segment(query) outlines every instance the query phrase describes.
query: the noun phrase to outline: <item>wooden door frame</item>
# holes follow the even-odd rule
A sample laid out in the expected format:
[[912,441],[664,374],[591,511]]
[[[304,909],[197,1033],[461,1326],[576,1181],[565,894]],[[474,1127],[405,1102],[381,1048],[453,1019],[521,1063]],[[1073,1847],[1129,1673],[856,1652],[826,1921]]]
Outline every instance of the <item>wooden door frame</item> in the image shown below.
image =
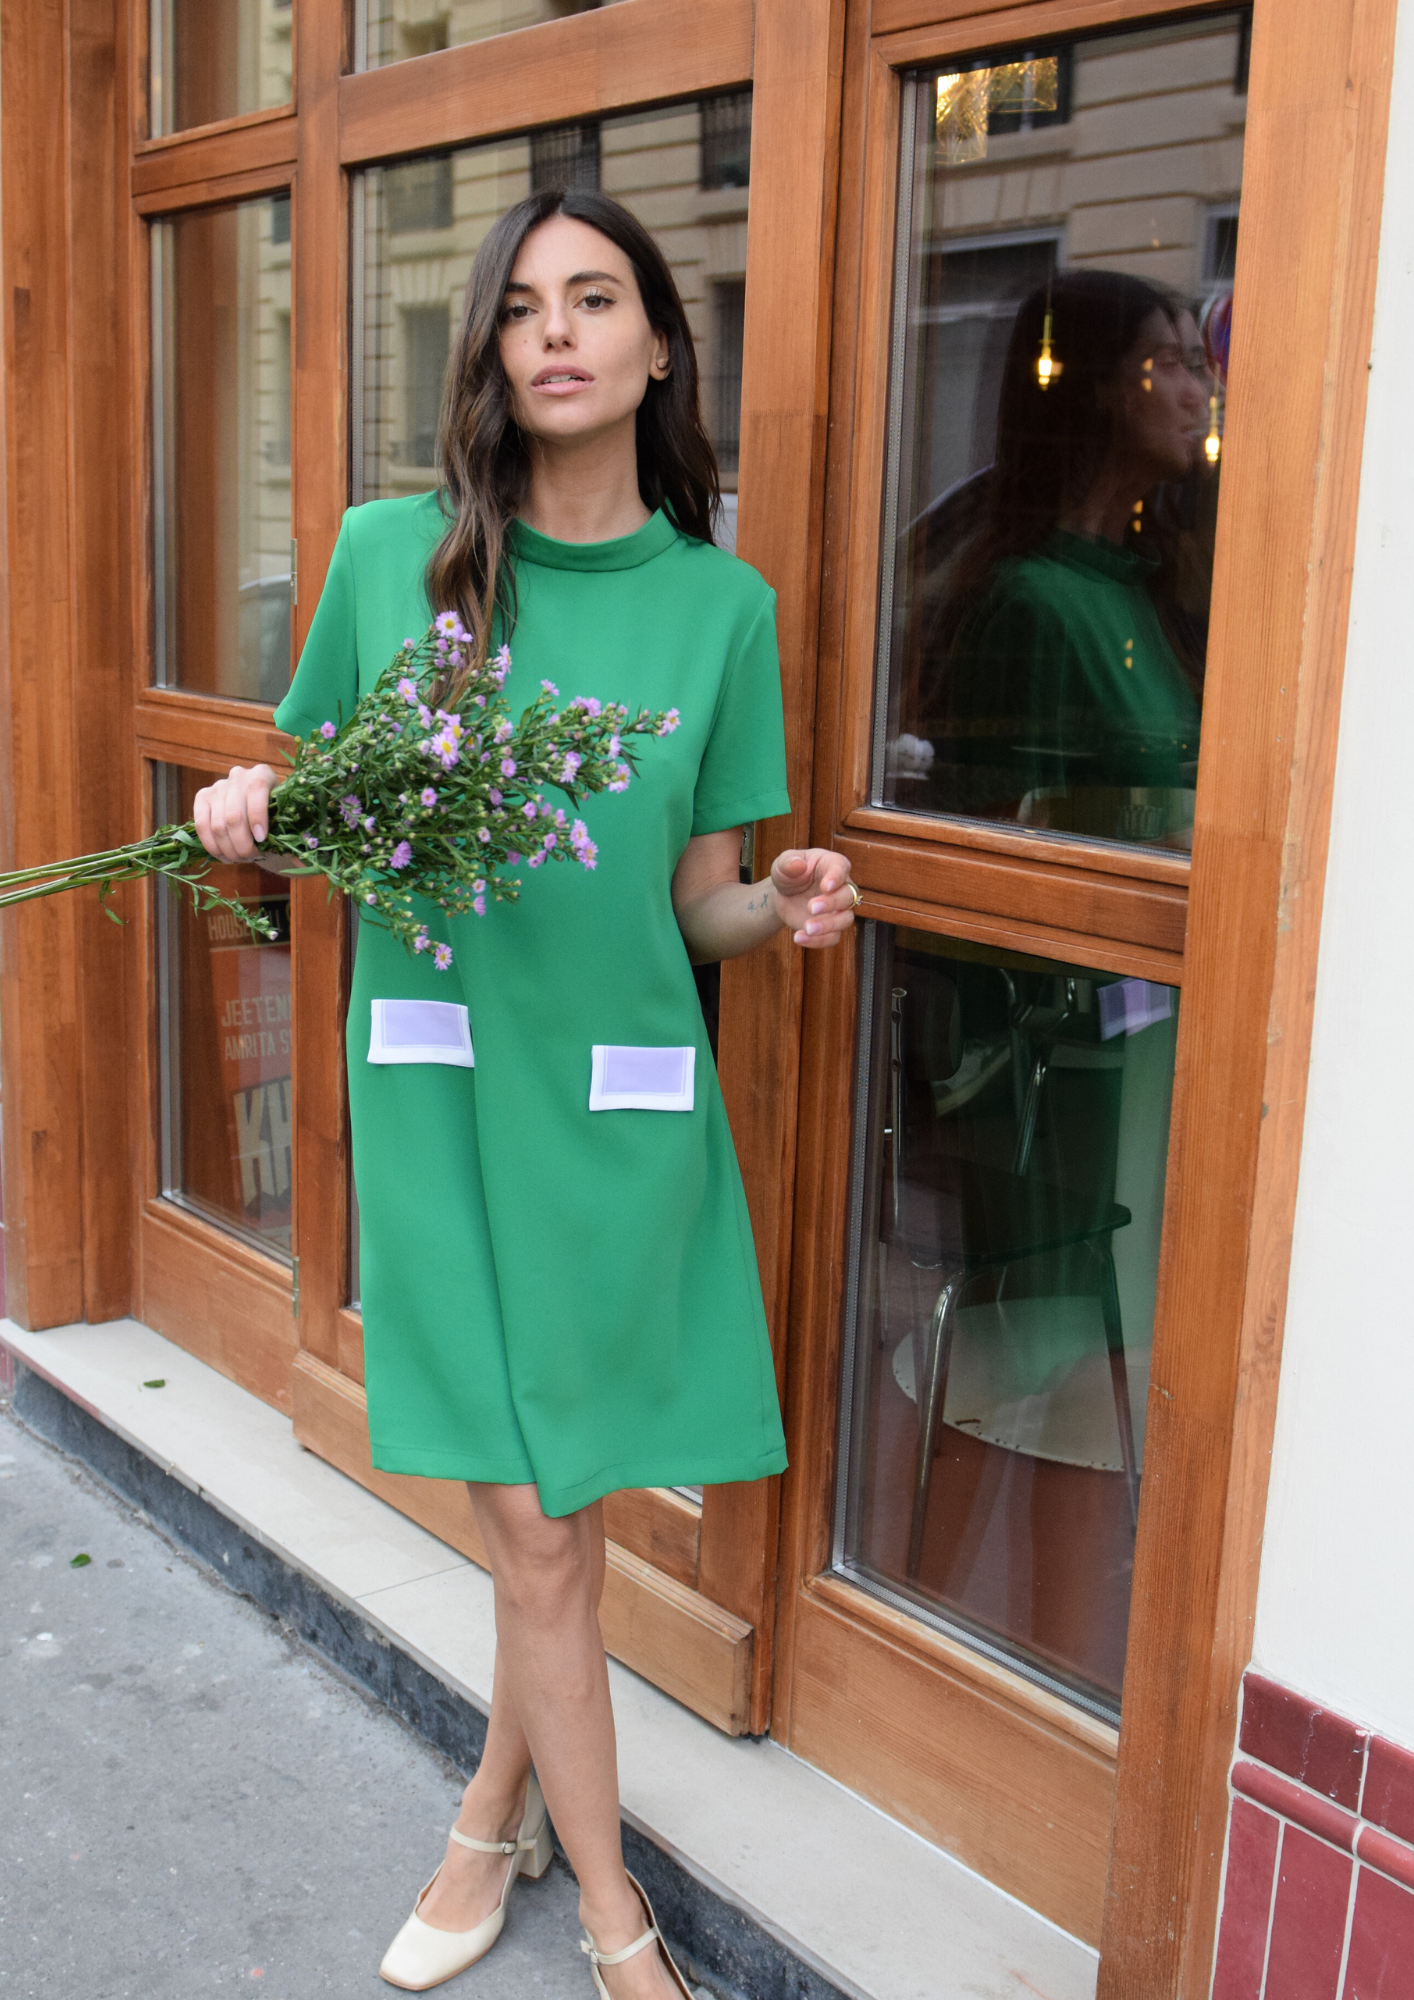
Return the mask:
[[[1100,2000],[1208,1991],[1238,1685],[1250,1646],[1299,1149],[1357,496],[1388,109],[1393,0],[1256,0],[1237,285],[1239,327],[1231,387],[1193,863],[1041,842],[1014,830],[924,824],[857,805],[862,733],[872,694],[889,293],[878,281],[894,202],[898,73],[936,58],[1197,10],[1124,0],[1041,0],[1005,8],[971,0],[877,0],[851,9],[848,35],[820,672],[813,835],[850,852],[869,916],[891,921],[924,905],[933,928],[1183,982],[1184,993],[1123,1726],[1118,1745],[1048,1708],[1030,1688],[829,1575],[847,1182],[839,1135],[847,1129],[856,968],[843,953],[807,968],[788,1401],[792,1465],[784,1493],[776,1732],[1022,1895],[1101,1944]],[[1114,1779],[1113,1846],[1078,1900],[1069,1856],[1042,1823],[1057,1805],[1061,1830],[1093,1836],[1106,1758]],[[874,1757],[857,1753],[859,1714],[875,1712]],[[805,1719],[834,1701],[835,1743]],[[1306,356],[1305,365],[1261,370],[1265,355]],[[978,1779],[997,1788],[994,1814],[976,1800]]]
[[[121,428],[113,420],[126,391],[123,314],[126,104],[119,0],[69,0],[64,8],[30,8],[5,0],[0,36],[0,258],[3,262],[3,453],[0,457],[6,544],[0,595],[0,864],[7,868],[104,847],[130,834],[135,806],[128,768],[112,747],[128,713],[127,659],[112,638],[127,626],[129,575],[121,554],[128,504]],[[131,1293],[131,1191],[107,1169],[129,1153],[128,1101],[118,1054],[129,1038],[128,946],[91,900],[64,898],[6,913],[0,927],[3,960],[4,1170],[8,1311],[32,1327],[124,1312]],[[130,912],[136,899],[120,891],[117,908]]]
[[[120,720],[131,753],[120,760],[121,813],[104,824],[105,841],[136,833],[149,815],[153,763],[178,762],[210,769],[280,755],[269,707],[152,685],[149,220],[290,188],[294,253],[292,403],[294,536],[299,550],[296,640],[307,630],[348,493],[348,171],[414,149],[472,143],[578,117],[613,115],[753,82],[780,130],[809,131],[813,150],[757,146],[743,412],[745,483],[770,478],[787,496],[780,506],[746,492],[739,529],[743,550],[780,569],[783,658],[799,737],[809,708],[825,404],[832,176],[818,169],[833,141],[841,0],[771,8],[758,36],[751,0],[636,0],[363,74],[349,73],[348,7],[309,0],[295,10],[295,103],[152,140],[145,135],[146,8],[142,0],[66,0],[47,42],[31,38],[40,75],[84,10],[104,15],[112,92],[106,128],[76,99],[71,125],[105,148],[114,199],[88,226],[110,232],[116,393],[89,401],[129,409],[125,429],[111,428],[103,466],[124,497],[119,617],[78,579],[98,631],[127,633],[110,658],[122,695],[92,727],[95,751],[109,751]],[[155,979],[150,897],[125,898],[134,925],[121,941],[97,913],[68,902],[23,916],[25,933],[61,940],[61,955],[11,993],[11,1147],[48,1125],[71,1146],[18,1160],[10,1176],[17,1291],[36,1324],[134,1310],[238,1382],[295,1415],[297,1433],[373,1484],[362,1414],[360,1319],[348,1306],[345,1078],[335,1037],[297,1039],[296,1263],[292,1272],[160,1196]],[[618,1548],[606,1619],[614,1649],[730,1730],[762,1730],[769,1714],[776,1485],[710,1489],[700,1513],[667,1492],[614,1496],[608,1510]],[[40,1104],[75,1045],[75,1000],[56,1019],[43,1007],[56,980],[83,985],[82,937],[97,944],[92,964],[112,963],[126,996],[136,1059],[124,1081],[96,1018],[82,1027],[103,1107],[132,1138],[102,1155],[134,1159],[134,1183],[116,1196],[118,1244],[136,1255],[102,1299],[74,1282],[74,1262],[95,1239],[72,1195],[83,1188],[114,1207],[113,1182],[77,1142],[104,1127],[78,1100]],[[344,913],[315,882],[293,884],[295,1018],[337,1011],[344,986]],[[779,1168],[792,1146],[793,1069],[786,1064],[787,1101],[747,1165],[771,1291],[790,1206]],[[784,953],[762,982],[730,982],[722,1013],[730,1096],[750,1098],[751,1061],[730,1051],[763,991],[798,1015],[800,985]],[[419,1481],[393,1496],[475,1554],[470,1516]],[[42,852],[86,846],[61,817],[74,801],[47,776]],[[781,365],[774,323],[807,300],[806,367]],[[65,1282],[37,1298],[41,1245],[29,1222],[38,1220],[65,1266]],[[42,207],[27,238],[52,260],[67,223]],[[38,159],[58,143],[16,111],[6,129]],[[43,605],[17,599],[13,638],[37,654],[33,622]],[[82,325],[63,319],[69,368],[87,360]],[[31,40],[15,35],[11,74],[26,78]],[[16,736],[32,750],[44,725],[27,709]],[[68,377],[56,373],[49,405],[67,416]],[[81,199],[47,158],[48,187]],[[24,1040],[34,1023],[49,1054],[36,1058]],[[78,645],[65,627],[62,650],[76,673]],[[51,286],[55,313],[73,315],[70,297]],[[72,509],[73,492],[53,487],[43,497]],[[35,168],[17,153],[11,188]],[[10,243],[20,243],[22,218],[11,204]],[[15,103],[40,105],[43,94],[17,89]],[[12,521],[12,551],[21,550],[25,523]],[[16,485],[16,429],[6,465]],[[94,524],[114,518],[92,502]]]

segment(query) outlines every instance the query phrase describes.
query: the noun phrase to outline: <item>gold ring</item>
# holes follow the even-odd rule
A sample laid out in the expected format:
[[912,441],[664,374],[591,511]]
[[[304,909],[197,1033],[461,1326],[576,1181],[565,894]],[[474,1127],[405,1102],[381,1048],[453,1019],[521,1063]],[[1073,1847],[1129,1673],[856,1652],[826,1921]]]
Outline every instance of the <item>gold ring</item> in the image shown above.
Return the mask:
[[853,898],[852,909],[858,909],[864,898],[858,887],[852,880],[845,884],[849,889]]

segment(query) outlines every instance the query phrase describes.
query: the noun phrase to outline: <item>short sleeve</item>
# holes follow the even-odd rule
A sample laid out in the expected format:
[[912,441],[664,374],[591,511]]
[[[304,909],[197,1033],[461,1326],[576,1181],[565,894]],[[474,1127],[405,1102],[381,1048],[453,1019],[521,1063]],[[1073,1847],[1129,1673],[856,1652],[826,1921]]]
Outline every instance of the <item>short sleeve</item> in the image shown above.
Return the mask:
[[350,716],[359,697],[353,562],[349,541],[349,517],[346,513],[335,545],[321,594],[289,691],[274,712],[275,726],[293,735],[305,737],[327,720],[339,724]]
[[696,836],[789,813],[780,671],[776,638],[774,593],[768,593],[727,664],[710,735],[701,760],[694,796],[692,835]]

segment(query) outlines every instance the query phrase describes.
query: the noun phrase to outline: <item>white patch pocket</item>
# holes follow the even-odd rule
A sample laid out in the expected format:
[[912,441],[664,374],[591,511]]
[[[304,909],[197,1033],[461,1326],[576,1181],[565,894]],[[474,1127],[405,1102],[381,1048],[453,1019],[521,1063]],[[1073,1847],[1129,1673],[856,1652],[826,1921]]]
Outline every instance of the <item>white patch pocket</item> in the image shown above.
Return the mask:
[[438,1064],[471,1068],[475,1067],[467,1007],[461,1004],[407,999],[374,999],[371,1004],[372,1022],[368,1061],[373,1064]]
[[695,1047],[655,1046],[593,1045],[589,1110],[602,1111],[633,1108],[658,1111],[690,1112],[694,1105]]

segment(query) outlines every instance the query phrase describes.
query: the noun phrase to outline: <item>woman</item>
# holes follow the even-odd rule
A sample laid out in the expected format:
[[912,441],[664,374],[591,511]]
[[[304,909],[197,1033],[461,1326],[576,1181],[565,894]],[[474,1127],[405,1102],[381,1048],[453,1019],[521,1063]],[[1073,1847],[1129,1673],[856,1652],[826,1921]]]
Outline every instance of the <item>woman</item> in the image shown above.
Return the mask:
[[[950,565],[933,564],[918,624],[925,730],[939,752],[933,780],[950,791],[942,808],[1134,838],[1172,835],[1191,822],[1206,602],[1192,602],[1193,553],[1173,516],[1173,487],[1202,469],[1209,388],[1196,324],[1173,299],[1143,280],[1120,272],[1071,270],[1029,296],[1018,311],[1003,376],[994,464],[981,479],[980,520]],[[1036,372],[1048,313],[1056,371],[1044,385]]]
[[[279,726],[303,734],[349,706],[433,611],[456,609],[483,648],[509,641],[513,711],[547,680],[639,707],[681,709],[681,728],[649,749],[629,792],[596,805],[597,870],[546,870],[481,919],[428,914],[433,937],[453,943],[455,974],[437,973],[368,926],[361,931],[347,1033],[373,1463],[390,1471],[467,1479],[494,1578],[498,1647],[488,1738],[442,1864],[381,1967],[390,1984],[422,1991],[469,1965],[494,1944],[523,1855],[539,1874],[549,1859],[531,1761],[576,1874],[596,1989],[614,2000],[655,2000],[687,1992],[622,1861],[610,1690],[596,1610],[605,1572],[601,1496],[621,1488],[747,1480],[783,1470],[785,1454],[749,1222],[690,968],[758,947],[784,926],[802,949],[836,946],[858,900],[842,857],[820,849],[784,853],[761,884],[739,882],[742,825],[788,811],[772,595],[756,573],[710,544],[718,476],[699,414],[693,340],[670,273],[651,237],[625,209],[598,193],[546,191],[521,202],[494,226],[474,261],[439,429],[443,492],[350,510]],[[476,1068],[369,1065],[370,1001],[376,996],[466,1000]],[[696,1083],[689,1114],[587,1108],[594,1046],[693,1049]],[[212,854],[245,860],[263,837],[274,772],[258,765],[198,794],[196,822]]]

